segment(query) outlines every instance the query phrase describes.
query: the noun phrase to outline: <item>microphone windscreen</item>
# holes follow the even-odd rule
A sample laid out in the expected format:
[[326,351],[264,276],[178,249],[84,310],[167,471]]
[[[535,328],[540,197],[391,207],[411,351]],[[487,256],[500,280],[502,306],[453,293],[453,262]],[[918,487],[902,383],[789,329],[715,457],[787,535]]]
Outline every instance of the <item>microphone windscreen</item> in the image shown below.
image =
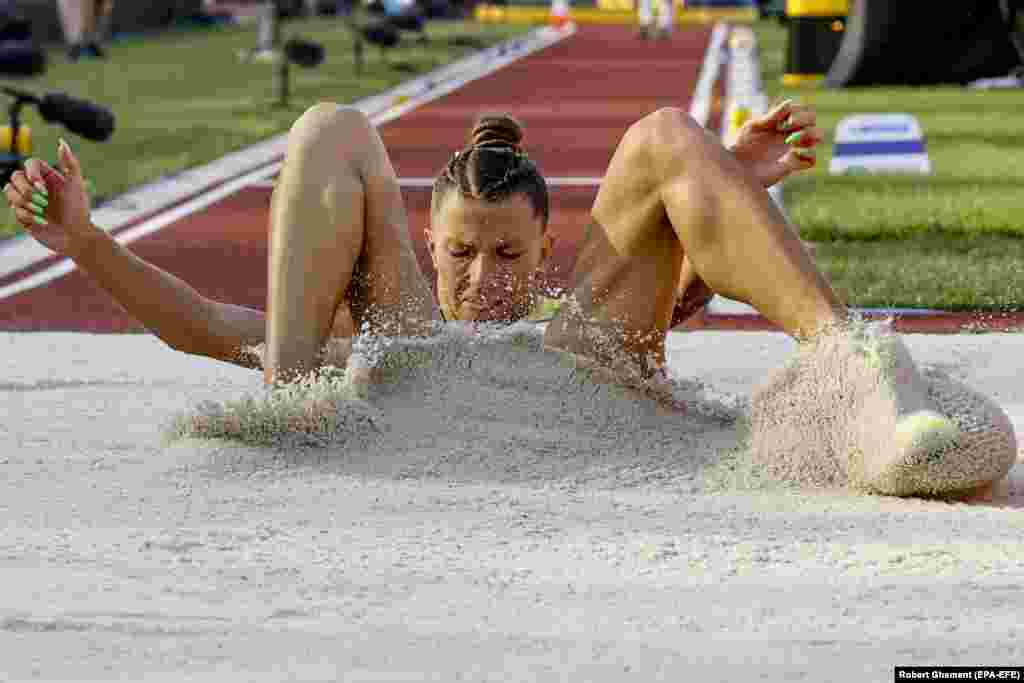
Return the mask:
[[287,41],[284,47],[286,56],[288,60],[303,67],[313,67],[317,66],[323,62],[325,54],[324,48],[319,44],[294,38]]
[[115,125],[114,115],[107,109],[83,100],[70,97],[62,93],[49,93],[41,98],[38,108],[44,119],[49,122],[62,124],[70,131],[94,141],[105,141],[112,135]]

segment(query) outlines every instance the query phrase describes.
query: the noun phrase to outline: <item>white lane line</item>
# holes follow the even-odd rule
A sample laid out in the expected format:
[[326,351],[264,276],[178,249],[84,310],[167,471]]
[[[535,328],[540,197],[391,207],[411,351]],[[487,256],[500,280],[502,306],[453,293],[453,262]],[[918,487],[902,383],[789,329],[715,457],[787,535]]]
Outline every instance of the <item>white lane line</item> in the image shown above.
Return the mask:
[[[166,214],[182,218],[189,214],[180,212],[185,207],[198,211],[230,194],[226,188],[236,191],[260,180],[267,180],[280,170],[287,143],[287,133],[233,153],[222,159],[178,175],[173,181],[152,183],[112,202],[115,206],[105,216],[117,225],[105,229],[115,229],[142,215],[172,204],[199,191],[198,196],[165,214],[157,215],[115,237],[120,244],[127,244],[158,229],[148,230],[151,225],[167,226]],[[570,24],[560,29],[545,27],[524,38],[509,40],[400,85],[386,92],[349,105],[366,113],[377,127],[393,120],[417,107],[435,100],[474,80],[484,77],[513,62],[557,43],[575,34],[577,26]],[[0,249],[0,277],[26,269],[51,256],[51,252],[26,234]],[[28,289],[40,286],[66,274],[77,266],[68,259],[64,259],[49,267],[0,289],[0,301]],[[235,178],[218,188],[203,193],[204,188],[224,180],[225,176]],[[102,209],[93,214],[94,223],[104,227]],[[263,165],[259,170],[244,172],[236,170],[242,162],[249,168]],[[232,174],[222,172],[228,163],[236,171]],[[118,201],[129,204],[128,210],[116,208]]]
[[724,54],[723,46],[730,30],[728,25],[723,22],[719,22],[714,25],[710,42],[705,53],[697,85],[691,101],[690,113],[693,118],[704,127],[708,127],[712,102],[712,95],[715,83],[718,80]]
[[[229,182],[218,188],[129,229],[119,234],[115,238],[120,244],[126,244],[151,234],[174,222],[203,209],[213,203],[244,188],[254,181],[267,176],[267,170],[263,169],[243,176]],[[77,267],[75,263],[69,259],[63,259],[52,266],[15,282],[5,287],[0,288],[0,300],[10,297],[22,292],[47,283],[69,273]]]
[[[598,187],[604,179],[599,177],[581,177],[563,177],[545,178],[546,185],[556,187]],[[436,179],[427,177],[408,177],[399,179],[399,186],[409,188],[432,188]],[[273,189],[276,181],[269,179],[262,179],[250,183],[247,187],[259,189]]]

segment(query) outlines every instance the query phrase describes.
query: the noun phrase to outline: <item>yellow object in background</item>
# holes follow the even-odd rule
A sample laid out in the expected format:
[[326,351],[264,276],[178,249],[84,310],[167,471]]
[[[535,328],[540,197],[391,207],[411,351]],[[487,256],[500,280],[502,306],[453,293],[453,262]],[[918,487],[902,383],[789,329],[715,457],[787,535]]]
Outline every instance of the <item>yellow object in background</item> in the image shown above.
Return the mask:
[[751,112],[749,108],[743,107],[737,107],[732,113],[730,124],[733,131],[736,131],[744,125],[751,117]]
[[0,151],[17,153],[22,156],[29,156],[32,151],[32,135],[31,128],[25,125],[19,126],[17,140],[12,140],[12,128],[8,125],[0,126]]
[[597,0],[597,7],[602,10],[623,11],[633,11],[635,8],[635,4],[633,0]]
[[[576,24],[595,24],[628,25],[635,24],[638,19],[634,0],[597,0],[597,6],[569,7],[569,19]],[[758,10],[754,7],[687,7],[684,0],[674,0],[676,7],[675,25],[703,25],[721,21],[751,23],[758,20]],[[474,10],[474,16],[479,22],[539,25],[551,23],[552,14],[550,6],[536,5],[511,5],[499,6],[479,3]]]
[[786,0],[786,15],[788,19],[788,38],[786,68],[783,78],[783,86],[790,87],[817,86],[823,81],[838,51],[844,35],[851,0]]
[[821,17],[844,16],[848,15],[850,0],[786,0],[786,14],[791,17],[798,16],[817,16]]

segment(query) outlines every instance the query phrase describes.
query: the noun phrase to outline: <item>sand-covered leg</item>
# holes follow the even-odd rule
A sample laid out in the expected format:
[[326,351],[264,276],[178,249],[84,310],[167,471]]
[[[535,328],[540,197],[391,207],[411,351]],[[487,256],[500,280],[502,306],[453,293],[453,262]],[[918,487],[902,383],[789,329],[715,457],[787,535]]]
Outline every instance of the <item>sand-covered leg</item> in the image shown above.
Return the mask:
[[815,485],[840,485],[886,495],[946,495],[970,492],[1004,478],[1016,459],[1016,439],[1008,417],[993,401],[937,370],[919,371],[902,340],[886,324],[854,325],[830,332],[802,348],[796,359],[755,393],[753,407],[752,442],[753,456],[774,475]]

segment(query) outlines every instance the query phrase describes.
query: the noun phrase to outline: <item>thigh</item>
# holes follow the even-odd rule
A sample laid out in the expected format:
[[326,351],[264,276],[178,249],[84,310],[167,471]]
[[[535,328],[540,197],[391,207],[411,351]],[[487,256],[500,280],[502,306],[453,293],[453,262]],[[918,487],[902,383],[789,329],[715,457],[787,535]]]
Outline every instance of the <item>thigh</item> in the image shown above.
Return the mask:
[[380,137],[374,131],[361,174],[364,188],[365,230],[360,251],[342,305],[347,306],[357,330],[365,325],[385,333],[396,334],[426,334],[433,321],[440,320],[440,312],[433,295],[431,286],[421,269],[414,249],[398,179]]
[[655,183],[650,176],[636,170],[643,168],[642,149],[637,143],[638,130],[631,128],[623,138],[610,164],[591,212],[591,220],[571,279],[569,300],[549,326],[545,338],[548,345],[616,363],[616,356],[640,363],[645,374],[664,362],[664,340],[671,323],[684,250],[667,217]]
[[430,290],[415,261],[397,180],[376,130],[362,113],[326,102],[310,108],[291,128],[285,161],[271,201],[267,339],[268,378],[280,368],[298,368],[314,361],[318,350],[330,336],[350,336],[365,323],[381,334],[413,333],[437,314]]

